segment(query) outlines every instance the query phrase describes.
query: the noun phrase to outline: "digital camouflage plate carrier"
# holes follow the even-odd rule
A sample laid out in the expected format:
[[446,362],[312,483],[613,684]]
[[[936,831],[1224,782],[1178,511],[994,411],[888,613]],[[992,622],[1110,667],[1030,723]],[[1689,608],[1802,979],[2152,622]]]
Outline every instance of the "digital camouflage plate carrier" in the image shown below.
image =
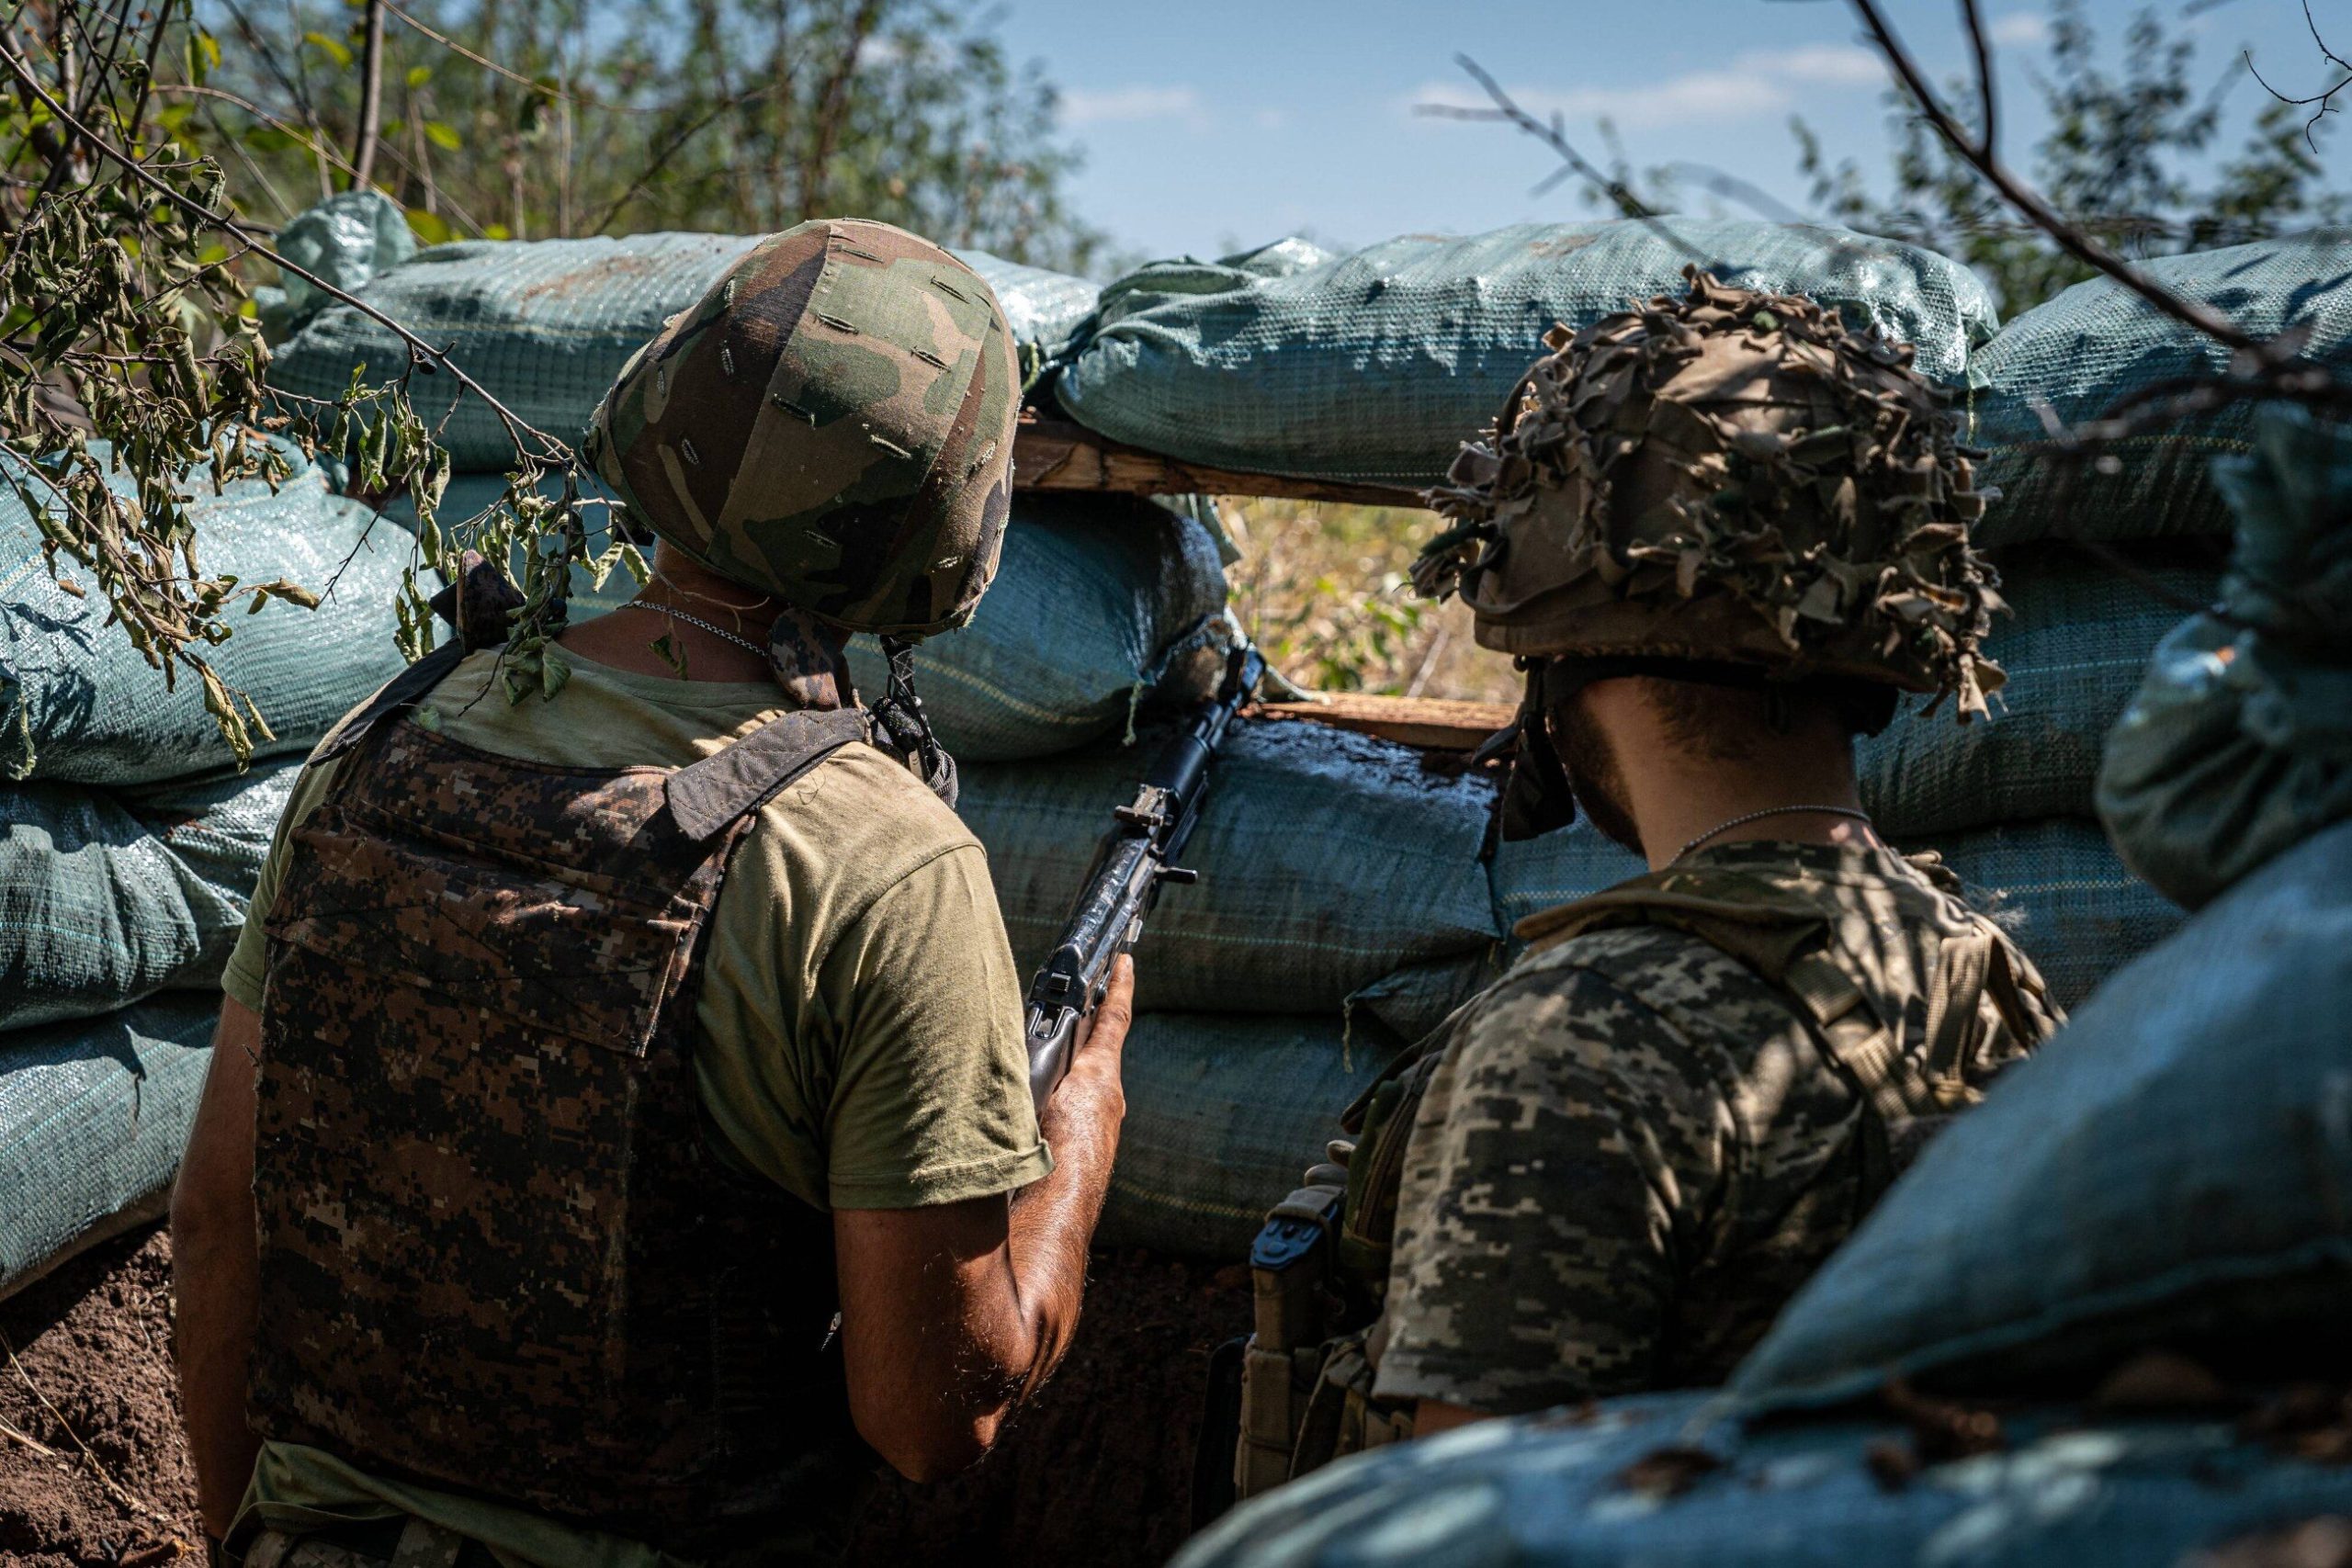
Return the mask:
[[[1777,846],[1749,845],[1715,865],[1702,863],[1645,875],[1578,902],[1528,917],[1517,930],[1532,945],[1512,974],[1523,979],[1600,932],[1657,926],[1695,940],[1763,981],[1778,1027],[1796,1029],[1860,1110],[1831,1165],[1849,1165],[1856,1177],[1852,1210],[1822,1217],[1841,1236],[1952,1113],[1977,1100],[1984,1073],[2039,1045],[2064,1020],[2031,963],[1995,924],[1960,901],[1957,882],[1932,855],[1912,857],[1905,871],[1879,882],[1747,863]],[[1250,1497],[1343,1454],[1412,1436],[1411,1404],[1374,1395],[1408,1145],[1429,1083],[1460,1027],[1529,1029],[1533,1018],[1483,1016],[1476,999],[1396,1063],[1347,1111],[1330,1162],[1310,1168],[1305,1185],[1274,1209],[1252,1252],[1256,1330],[1243,1351],[1242,1427],[1233,1459],[1236,1494]],[[1617,976],[1634,996],[1676,984],[1667,976]],[[1524,1117],[1532,1086],[1490,1086]],[[1785,1191],[1765,1201],[1801,1213],[1804,1195]],[[1627,1039],[1611,1049],[1639,1050],[1643,1042]],[[1767,1282],[1776,1297],[1795,1284]]]

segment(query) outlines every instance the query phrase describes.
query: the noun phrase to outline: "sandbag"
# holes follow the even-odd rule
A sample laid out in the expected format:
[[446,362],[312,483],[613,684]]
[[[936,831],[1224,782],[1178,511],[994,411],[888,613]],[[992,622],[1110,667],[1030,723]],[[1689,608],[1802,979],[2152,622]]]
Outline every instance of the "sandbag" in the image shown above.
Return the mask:
[[2161,644],[2134,698],[2109,735],[2097,791],[2098,809],[2130,865],[2184,906],[2199,908],[2268,859],[2331,823],[2352,817],[2352,434],[2316,423],[2298,410],[2267,410],[2257,425],[2256,453],[2214,463],[2216,480],[2229,495],[2240,529],[2219,613],[2193,616]]
[[[1227,603],[1227,584],[1215,535],[1194,519],[1136,497],[1015,494],[998,575],[968,626],[925,640],[915,649],[916,687],[941,742],[962,762],[1029,758],[1064,750],[1125,728],[1137,701],[1187,653],[1228,635],[1220,615]],[[604,613],[636,595],[640,584],[626,568],[616,566],[599,585],[587,567],[573,569],[570,615],[576,622]],[[440,515],[450,524],[483,511],[504,491],[505,476],[465,475],[452,479]],[[849,645],[853,679],[869,703],[886,691],[888,668],[874,637],[859,636]],[[387,508],[387,517],[413,529],[414,513],[404,500]],[[560,495],[560,482],[549,478],[538,488],[551,498]],[[582,494],[608,495],[601,485],[586,485]],[[659,635],[659,623],[648,618],[648,641]]]
[[[1165,888],[1136,952],[1138,1006],[1148,1010],[1339,1014],[1351,994],[1408,964],[1484,953],[1495,939],[1490,893],[1478,855],[1492,791],[1485,780],[1433,771],[1421,752],[1313,723],[1242,721],[1221,751],[1184,863],[1201,873],[1198,885]],[[1026,971],[1050,951],[1114,807],[1131,803],[1156,739],[1147,731],[1133,748],[1103,747],[1040,762],[966,767],[958,810],[986,848],[1016,957]]]
[[[256,584],[283,577],[330,596],[315,612],[282,599],[230,619],[232,637],[203,653],[226,682],[252,696],[277,739],[254,738],[257,758],[307,750],[339,717],[401,669],[394,603],[413,544],[399,529],[375,527],[369,508],[330,493],[322,469],[305,466],[274,493],[258,479],[239,481],[216,499],[200,473],[187,481],[198,492],[198,560],[206,573]],[[232,767],[234,756],[204,707],[201,683],[191,671],[180,670],[175,690],[138,653],[95,593],[74,598],[56,585],[40,553],[39,528],[11,477],[42,498],[55,494],[42,475],[12,455],[0,454],[0,776],[113,785],[147,783]]]
[[1394,1055],[1394,1047],[1345,1037],[1338,1019],[1144,1013],[1136,1020],[1124,1057],[1126,1116],[1097,1245],[1144,1247],[1228,1264],[1244,1258],[1267,1211],[1295,1188],[1306,1167],[1323,1158],[1327,1140],[1340,1135],[1340,1115]]
[[[414,256],[419,245],[401,207],[379,190],[370,189],[340,192],[306,209],[279,231],[275,243],[277,253],[328,286],[356,293],[374,276]],[[286,271],[282,286],[266,286],[254,291],[267,337],[274,344],[282,341],[334,300],[332,297],[304,278]]]
[[1882,831],[1896,841],[1997,822],[2092,814],[2095,784],[2108,731],[2127,705],[2158,641],[2178,622],[2182,605],[2211,603],[2218,573],[2189,565],[2148,565],[2144,583],[2104,564],[2052,556],[2004,570],[2001,592],[2014,614],[1997,619],[1986,650],[2008,673],[1990,719],[1957,724],[1947,703],[1925,712],[1921,700],[1910,697],[1886,731],[1856,741],[1856,761],[1862,799]]
[[[2039,967],[2059,1004],[2072,1008],[2115,971],[2177,929],[2181,912],[2124,866],[2093,821],[2057,818],[1896,840],[1905,852],[1934,851],[1962,880],[1969,900],[2007,929]],[[1492,864],[1496,907],[1504,930],[1527,915],[1588,896],[1643,872],[1641,860],[1610,843],[1581,819],[1575,827],[1531,840],[1498,845]]]
[[[2067,426],[2095,419],[2132,391],[2179,378],[2217,376],[2228,367],[2230,348],[2160,314],[2120,284],[2099,277],[2076,285],[2013,320],[1977,354],[1970,367],[1969,441],[1988,452],[1978,479],[2004,491],[1975,531],[1984,547],[2061,536],[2109,540],[2228,532],[2231,518],[2207,471],[2211,457],[2248,449],[2255,408],[2245,401],[2180,420],[2109,452],[2120,467],[2114,474],[2100,474],[2085,462],[2063,467],[2036,405],[2042,402]],[[2138,263],[2143,271],[2177,292],[2210,304],[2260,338],[2297,326],[2309,329],[2304,357],[2339,368],[2352,362],[2352,229],[2322,229],[2310,233]]]
[[[1173,1560],[1182,1568],[2198,1568],[2197,1552],[2315,1516],[2352,1511],[2352,1469],[2290,1458],[2218,1418],[2124,1421],[2058,1404],[2003,1413],[2001,1451],[1924,1464],[1905,1479],[1890,1479],[1889,1461],[1917,1452],[1923,1429],[1881,1417],[1749,1429],[1704,1422],[1706,1395],[1684,1393],[1613,1400],[1598,1407],[1497,1422],[1341,1461],[1244,1506],[1213,1526]],[[2304,1562],[2283,1553],[2227,1558],[2230,1563]],[[1627,1472],[1646,1459],[1646,1485]]]
[[[1139,498],[1023,494],[1015,497],[998,575],[967,626],[924,640],[914,651],[917,690],[943,743],[962,762],[1031,758],[1079,746],[1127,728],[1137,702],[1182,656],[1226,634],[1227,582],[1214,536],[1196,521]],[[887,664],[874,637],[861,635],[850,643],[850,667],[860,692],[871,702],[887,689]]]
[[2054,999],[2071,1010],[2119,970],[2174,932],[2183,921],[2180,911],[2123,865],[2095,822],[2071,818],[2049,818],[1934,836],[1902,844],[1906,851],[1934,851],[1962,881],[1964,896],[2010,932],[2041,971]]
[[1095,331],[1061,376],[1056,392],[1074,418],[1109,437],[1210,466],[1334,479],[1426,486],[1442,479],[1459,444],[1487,427],[1556,321],[1579,328],[1637,299],[1683,289],[1682,267],[1698,261],[1727,284],[1809,294],[1917,348],[1918,367],[1941,382],[1959,382],[1972,345],[1990,334],[1997,318],[1985,288],[1966,267],[1918,248],[1829,227],[1679,218],[1521,225],[1466,238],[1408,236],[1306,267],[1235,265],[1148,268],[1133,289],[1108,288]]
[[1996,1082],[1985,1103],[1944,1132],[1789,1308],[1736,1376],[1730,1392],[1747,1408],[1817,1404],[1859,1394],[1899,1375],[2026,1393],[2069,1376],[2095,1378],[2143,1348],[2192,1348],[2211,1331],[2234,1353],[2257,1352],[2300,1367],[2337,1353],[2352,1290],[2352,1122],[2345,1116],[2352,1052],[2352,823],[2330,829],[2254,874],[2108,985],[2054,1040]]
[[0,785],[0,1031],[101,1015],[169,987],[214,985],[243,923],[254,879],[300,766],[296,759],[201,787],[135,798],[82,786],[39,784]]
[[[373,277],[356,296],[437,346],[523,421],[561,440],[573,441],[628,358],[656,333],[666,318],[693,305],[760,237],[662,231],[628,237],[519,242],[472,241],[435,246]],[[358,365],[371,385],[395,379],[407,367],[410,351],[399,336],[348,305],[323,310],[277,351],[269,370],[270,385],[304,397],[334,398],[343,392]],[[970,250],[959,255],[997,290],[1016,340],[1036,353],[1063,342],[1093,308],[1093,285]],[[409,384],[412,401],[461,469],[503,469],[514,457],[514,445],[495,412],[445,377],[418,376]]]
[[4,1298],[76,1252],[163,1213],[199,1096],[220,1008],[218,994],[189,993],[163,998],[102,1017],[0,1036],[0,1298]]

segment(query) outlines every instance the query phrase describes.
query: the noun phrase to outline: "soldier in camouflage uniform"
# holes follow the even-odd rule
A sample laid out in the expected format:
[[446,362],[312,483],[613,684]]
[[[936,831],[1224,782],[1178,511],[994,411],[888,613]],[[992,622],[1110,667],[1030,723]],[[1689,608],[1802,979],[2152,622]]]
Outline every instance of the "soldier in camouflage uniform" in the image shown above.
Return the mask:
[[1513,654],[1529,677],[1501,827],[1513,839],[1566,827],[1579,804],[1597,829],[1648,858],[1651,874],[1519,925],[1529,949],[1504,978],[1393,1067],[1349,1115],[1355,1136],[1274,1214],[1257,1249],[1259,1333],[1248,1351],[1237,1483],[1246,1495],[1351,1450],[1476,1419],[1639,1391],[1718,1382],[1935,1127],[2062,1021],[2032,965],[1929,855],[1904,858],[1878,839],[1858,801],[1850,738],[1887,723],[1899,689],[1951,697],[1962,720],[1980,719],[2001,674],[1978,651],[1998,598],[1968,536],[1983,507],[1939,396],[1910,367],[1910,349],[1854,331],[1808,299],[1732,289],[1693,271],[1690,290],[1552,337],[1487,440],[1466,446],[1433,502],[1453,524],[1422,559],[1421,585],[1469,602],[1483,645]]
[[[1068,1345],[1123,1108],[1117,1074],[1130,984],[1123,976],[1042,1113],[1028,1092],[1019,987],[980,849],[950,810],[955,777],[904,682],[908,641],[963,624],[992,577],[1007,517],[1017,375],[1004,320],[985,283],[938,247],[880,223],[808,223],[762,243],[631,362],[595,414],[587,455],[658,540],[652,581],[628,606],[562,635],[568,677],[547,700],[500,701],[498,574],[476,565],[452,596],[460,636],[381,691],[321,745],[293,795],[229,972],[220,1041],[173,1206],[182,1388],[205,1521],[251,1567],[819,1562],[833,1553],[876,1457],[920,1479],[971,1463]],[[852,631],[879,633],[896,671],[888,697],[861,706],[842,659]]]

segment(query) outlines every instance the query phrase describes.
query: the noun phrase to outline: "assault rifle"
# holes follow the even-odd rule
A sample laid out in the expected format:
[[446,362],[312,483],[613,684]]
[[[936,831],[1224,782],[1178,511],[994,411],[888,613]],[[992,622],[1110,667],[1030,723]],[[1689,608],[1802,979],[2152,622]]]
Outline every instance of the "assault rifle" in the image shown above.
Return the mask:
[[1039,1110],[1065,1073],[1080,1031],[1102,998],[1115,958],[1134,947],[1162,883],[1193,883],[1198,874],[1173,864],[1197,821],[1211,763],[1233,720],[1265,672],[1264,658],[1252,647],[1234,650],[1216,695],[1195,709],[1155,757],[1131,804],[1117,807],[1054,951],[1039,968],[1026,998],[1026,1039],[1033,1094]]

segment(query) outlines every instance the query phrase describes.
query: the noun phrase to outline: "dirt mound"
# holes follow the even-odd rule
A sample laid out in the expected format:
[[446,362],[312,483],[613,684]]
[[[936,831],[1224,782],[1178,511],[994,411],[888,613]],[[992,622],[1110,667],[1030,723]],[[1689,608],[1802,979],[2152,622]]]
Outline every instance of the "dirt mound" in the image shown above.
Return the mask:
[[[859,1528],[849,1560],[860,1568],[951,1563],[966,1568],[1016,1562],[1028,1568],[1164,1562],[1188,1534],[1190,1477],[1208,1350],[1248,1327],[1249,1287],[1243,1269],[1214,1270],[1142,1253],[1097,1253],[1080,1335],[1063,1368],[989,1461],[967,1475],[922,1488],[890,1478]],[[0,1305],[0,1333],[14,1359],[0,1370],[0,1562],[14,1568],[144,1568],[201,1560],[192,1474],[184,1451],[170,1356],[169,1237],[152,1228],[102,1246]]]
[[193,1477],[184,1449],[170,1351],[169,1241],[162,1230],[151,1227],[96,1247],[0,1304],[0,1345],[9,1362],[0,1372],[0,1561],[22,1568],[131,1568],[201,1559]]

